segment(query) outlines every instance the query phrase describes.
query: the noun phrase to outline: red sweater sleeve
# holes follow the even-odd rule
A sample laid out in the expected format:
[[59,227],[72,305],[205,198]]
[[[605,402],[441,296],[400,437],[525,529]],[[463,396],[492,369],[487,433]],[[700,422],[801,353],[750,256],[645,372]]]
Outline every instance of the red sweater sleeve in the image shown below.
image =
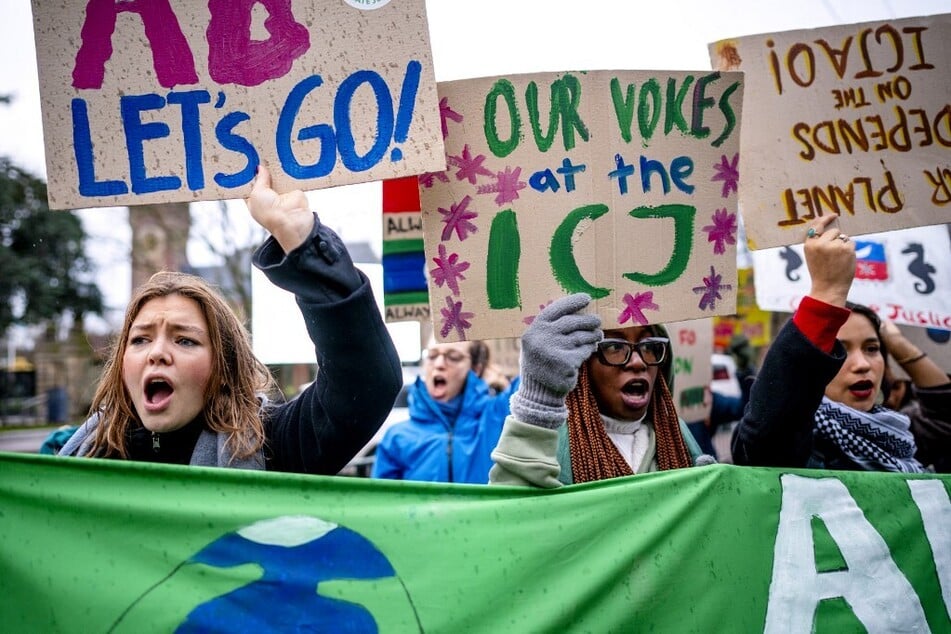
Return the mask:
[[827,353],[831,353],[835,342],[838,331],[848,318],[851,313],[849,309],[828,304],[806,295],[800,303],[798,308],[793,317],[793,321],[797,328],[817,347]]

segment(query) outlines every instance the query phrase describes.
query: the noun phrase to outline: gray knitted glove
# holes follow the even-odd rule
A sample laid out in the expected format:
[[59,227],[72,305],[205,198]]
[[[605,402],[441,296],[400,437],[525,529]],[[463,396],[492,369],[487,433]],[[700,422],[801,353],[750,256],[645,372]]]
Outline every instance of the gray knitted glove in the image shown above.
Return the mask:
[[559,427],[567,418],[565,399],[577,382],[579,366],[595,351],[595,344],[602,339],[601,320],[597,315],[580,313],[591,301],[590,295],[580,293],[557,299],[540,312],[523,334],[521,340],[521,384],[510,400],[511,411],[519,421],[552,429]]

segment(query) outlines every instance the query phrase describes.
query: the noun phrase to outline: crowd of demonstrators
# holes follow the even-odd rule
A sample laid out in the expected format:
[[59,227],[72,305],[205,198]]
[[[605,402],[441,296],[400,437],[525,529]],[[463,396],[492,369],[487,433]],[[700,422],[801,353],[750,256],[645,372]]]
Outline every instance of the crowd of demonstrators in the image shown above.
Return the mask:
[[520,384],[511,397],[511,414],[507,417],[499,443],[492,455],[495,463],[490,473],[490,484],[531,485],[546,488],[715,462],[712,457],[702,454],[676,411],[671,393],[672,354],[666,329],[660,325],[602,330],[599,316],[583,312],[592,299],[586,294],[580,293],[556,299],[536,316],[521,338]]
[[317,379],[296,399],[284,403],[267,368],[253,354],[247,331],[216,290],[200,278],[181,273],[160,272],[135,291],[93,399],[90,417],[60,450],[61,455],[335,475],[370,438],[383,422],[402,384],[399,357],[374,300],[369,280],[354,266],[342,241],[310,211],[303,191],[279,194],[271,188],[268,169],[260,167],[247,202],[252,218],[272,234],[254,254],[254,263],[275,285],[294,293],[316,351]]
[[[934,363],[880,321],[872,309],[846,301],[855,273],[855,244],[832,225],[836,216],[824,216],[811,223],[803,248],[812,283],[809,294],[774,339],[752,386],[749,405],[734,433],[732,447],[734,463],[748,465],[921,473],[925,467],[917,457],[931,454],[939,445],[920,431],[916,442],[914,424],[946,439],[951,420],[951,408],[947,407],[951,381]],[[915,424],[906,415],[883,406],[889,387],[885,377],[890,345],[894,354],[919,387],[919,396],[929,398],[927,414]]]
[[[217,291],[198,276],[161,271],[135,291],[101,378],[86,423],[51,434],[42,451],[66,455],[335,475],[369,441],[387,416],[402,382],[399,360],[365,277],[353,264],[341,240],[310,211],[303,192],[276,193],[262,165],[247,203],[253,219],[272,234],[254,255],[254,262],[275,285],[294,293],[316,350],[317,379],[295,399],[285,403],[265,366],[252,353],[248,333]],[[698,441],[678,414],[671,395],[673,350],[663,324],[601,330],[601,319],[585,312],[592,298],[577,294],[557,299],[539,313],[521,337],[521,375],[512,381],[493,365],[485,341],[436,343],[423,350],[423,373],[409,389],[409,420],[390,427],[376,449],[372,478],[444,482],[514,484],[549,487],[716,462],[714,448]],[[810,293],[775,338],[759,370],[749,340],[734,338],[728,351],[736,361],[740,397],[712,394],[711,413],[703,424],[711,435],[721,423],[740,420],[733,433],[730,459],[738,465],[951,473],[951,379],[890,322],[881,320],[870,308],[847,301],[855,270],[855,244],[834,226],[835,215],[813,221],[803,247],[812,282]],[[889,355],[909,378],[895,381],[888,370]]]
[[499,438],[504,420],[509,411],[509,397],[518,380],[510,381],[492,365],[488,346],[482,341],[438,343],[432,339],[423,354],[423,373],[409,389],[409,420],[394,425],[387,430],[377,448],[371,477],[386,479],[485,484],[492,464],[491,453]]

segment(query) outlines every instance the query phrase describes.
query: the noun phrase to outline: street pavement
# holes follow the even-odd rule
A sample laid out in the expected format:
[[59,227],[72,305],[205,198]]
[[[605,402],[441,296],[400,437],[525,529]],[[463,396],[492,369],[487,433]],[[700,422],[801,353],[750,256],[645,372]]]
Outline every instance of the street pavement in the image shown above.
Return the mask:
[[45,439],[56,427],[43,427],[39,428],[7,430],[0,429],[0,451],[28,453],[36,453],[39,449]]
[[[48,435],[57,428],[53,427],[42,427],[38,428],[7,430],[0,429],[0,451],[31,453],[36,453]],[[732,426],[725,426],[713,436],[713,443],[718,455],[719,462],[732,462],[730,454],[730,442]],[[406,416],[401,412],[392,421],[405,420]],[[385,429],[381,428],[380,436]],[[371,443],[374,449],[376,443]]]

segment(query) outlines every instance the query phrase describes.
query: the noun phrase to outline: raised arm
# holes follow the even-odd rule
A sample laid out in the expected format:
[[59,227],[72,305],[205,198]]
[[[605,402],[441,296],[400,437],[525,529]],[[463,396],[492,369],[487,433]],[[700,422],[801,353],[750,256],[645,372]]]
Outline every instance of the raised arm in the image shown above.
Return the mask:
[[881,333],[889,352],[894,360],[907,374],[916,388],[930,388],[949,384],[948,375],[935,362],[904,336],[899,328],[892,322],[888,320],[882,320]]
[[806,467],[812,452],[814,419],[826,386],[837,374],[845,359],[845,352],[835,335],[850,313],[845,306],[855,271],[855,244],[831,225],[837,216],[824,216],[811,223],[804,243],[804,252],[812,283],[809,295],[804,297],[793,318],[781,330],[770,346],[762,367],[751,387],[750,400],[744,415],[734,433],[732,444],[733,459],[736,464],[761,466]]
[[490,484],[532,485],[546,488],[560,486],[558,479],[560,469],[557,457],[558,429],[567,419],[566,397],[576,384],[580,365],[595,351],[595,345],[602,337],[599,316],[581,313],[592,299],[587,294],[576,294],[556,300],[539,313],[522,337],[520,382],[510,401],[511,415],[506,419],[499,442],[492,456],[495,463],[490,471]]
[[261,164],[253,183],[250,196],[246,201],[253,219],[272,235],[286,254],[290,253],[304,242],[310,235],[316,221],[314,213],[310,211],[308,202],[304,193],[300,189],[283,194],[279,194],[271,188],[271,180],[269,172],[265,165]]
[[291,402],[269,408],[265,415],[268,469],[334,475],[367,443],[385,419],[402,384],[399,357],[380,314],[367,278],[354,266],[342,241],[309,210],[306,198],[300,190],[280,195],[271,188],[268,170],[262,165],[247,202],[253,218],[273,234],[254,254],[254,262],[274,284],[294,294],[313,344],[318,371],[314,383]]

